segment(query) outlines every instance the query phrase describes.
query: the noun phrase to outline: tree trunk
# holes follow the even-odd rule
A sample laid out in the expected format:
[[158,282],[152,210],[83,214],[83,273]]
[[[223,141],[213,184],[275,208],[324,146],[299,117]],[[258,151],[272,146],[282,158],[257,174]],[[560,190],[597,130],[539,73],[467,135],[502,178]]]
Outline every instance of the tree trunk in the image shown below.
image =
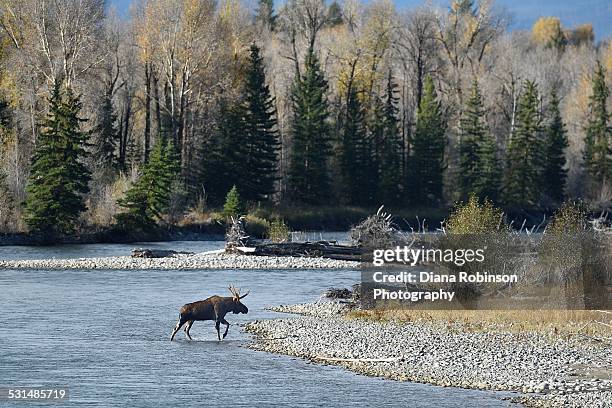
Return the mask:
[[146,62],[145,65],[145,118],[144,141],[144,155],[143,160],[145,164],[148,162],[150,150],[151,121],[151,67],[150,63]]

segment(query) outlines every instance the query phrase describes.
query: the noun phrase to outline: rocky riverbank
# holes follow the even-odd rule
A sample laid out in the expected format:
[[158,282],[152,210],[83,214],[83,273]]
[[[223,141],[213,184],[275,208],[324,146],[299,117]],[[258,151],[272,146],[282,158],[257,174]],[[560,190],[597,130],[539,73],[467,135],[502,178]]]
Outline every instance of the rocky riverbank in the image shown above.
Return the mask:
[[271,257],[228,254],[218,251],[189,255],[176,255],[172,257],[160,258],[133,258],[129,256],[69,259],[17,260],[0,261],[0,269],[107,269],[111,270],[122,269],[257,269],[350,269],[359,267],[359,262],[335,260],[323,258],[293,257]]
[[302,315],[298,317],[251,322],[245,328],[256,335],[256,340],[250,347],[258,350],[295,356],[326,364],[336,364],[363,374],[405,381],[410,381],[465,388],[520,392],[513,400],[534,407],[608,407],[612,406],[612,347],[608,344],[531,332],[515,333],[492,331],[466,332],[458,325],[427,322],[381,322],[358,319],[349,319],[344,314],[352,308],[350,301],[337,301],[276,307],[271,310]]

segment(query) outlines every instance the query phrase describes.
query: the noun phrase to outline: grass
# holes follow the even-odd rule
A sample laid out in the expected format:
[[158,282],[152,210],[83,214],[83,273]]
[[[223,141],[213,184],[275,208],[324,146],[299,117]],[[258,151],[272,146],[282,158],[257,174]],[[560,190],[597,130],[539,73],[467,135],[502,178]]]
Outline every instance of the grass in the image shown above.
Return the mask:
[[612,312],[581,310],[362,310],[351,312],[347,317],[352,318],[379,321],[419,322],[445,326],[449,328],[459,328],[463,331],[471,332],[488,331],[501,331],[518,333],[523,332],[533,332],[566,336],[581,334],[597,338],[612,339],[612,327],[604,324],[612,325]]

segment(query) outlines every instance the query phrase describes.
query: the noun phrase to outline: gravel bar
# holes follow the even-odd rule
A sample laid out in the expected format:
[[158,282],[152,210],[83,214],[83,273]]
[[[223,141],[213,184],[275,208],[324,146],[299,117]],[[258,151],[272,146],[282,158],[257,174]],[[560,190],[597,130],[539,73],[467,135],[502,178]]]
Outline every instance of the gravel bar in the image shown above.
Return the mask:
[[252,322],[246,325],[246,330],[255,334],[255,342],[248,347],[258,350],[300,357],[319,363],[339,365],[362,374],[400,380],[474,389],[520,392],[513,400],[531,407],[612,407],[612,348],[608,345],[587,340],[569,339],[531,332],[515,333],[493,331],[467,332],[455,325],[446,325],[423,322],[378,322],[360,319],[349,319],[343,316],[350,306],[337,302],[319,302],[310,304],[274,307],[270,310],[287,313],[296,313],[303,316]]
[[190,255],[176,255],[172,257],[160,258],[133,258],[129,256],[69,259],[17,260],[0,260],[0,269],[106,269],[110,270],[123,269],[137,269],[141,270],[152,269],[353,269],[359,266],[359,262],[303,257],[265,257],[220,253],[216,252]]

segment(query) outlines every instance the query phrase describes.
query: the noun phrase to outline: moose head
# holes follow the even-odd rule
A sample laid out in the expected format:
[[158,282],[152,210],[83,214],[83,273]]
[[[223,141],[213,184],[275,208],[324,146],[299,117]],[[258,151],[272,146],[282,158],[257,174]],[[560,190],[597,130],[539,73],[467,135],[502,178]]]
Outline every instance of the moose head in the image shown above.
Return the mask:
[[246,314],[248,313],[248,309],[244,304],[239,301],[248,295],[250,291],[248,291],[243,295],[240,294],[240,289],[235,288],[233,285],[230,285],[228,289],[232,295],[232,301],[233,303],[230,309],[235,315],[241,313]]

